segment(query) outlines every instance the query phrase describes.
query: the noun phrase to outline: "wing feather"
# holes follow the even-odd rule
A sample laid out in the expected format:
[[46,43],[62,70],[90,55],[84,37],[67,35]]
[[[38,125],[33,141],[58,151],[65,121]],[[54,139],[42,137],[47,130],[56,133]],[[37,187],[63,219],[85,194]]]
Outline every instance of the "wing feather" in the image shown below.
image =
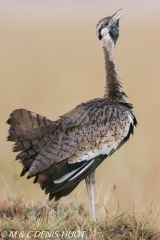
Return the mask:
[[[29,178],[46,169],[57,162],[63,161],[67,159],[71,163],[85,160],[85,155],[87,156],[88,152],[93,151],[100,149],[104,146],[104,143],[108,144],[108,148],[116,138],[117,135],[118,143],[119,144],[125,136],[124,133],[125,125],[129,130],[129,124],[127,127],[128,114],[132,115],[131,110],[124,105],[119,104],[107,99],[94,99],[94,100],[78,106],[74,109],[61,117],[61,120],[57,130],[55,132],[53,137],[40,152],[34,161],[30,169],[28,177]],[[115,129],[115,125],[118,127]]]

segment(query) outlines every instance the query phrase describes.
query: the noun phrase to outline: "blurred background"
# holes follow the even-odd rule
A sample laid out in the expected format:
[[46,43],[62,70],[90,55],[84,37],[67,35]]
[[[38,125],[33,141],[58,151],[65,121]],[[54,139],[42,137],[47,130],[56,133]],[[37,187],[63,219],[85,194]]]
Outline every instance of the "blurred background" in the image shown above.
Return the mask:
[[[13,109],[24,108],[43,115],[52,120],[56,119],[79,104],[93,98],[102,97],[104,92],[105,79],[103,53],[95,32],[95,25],[102,18],[110,15],[120,8],[127,13],[120,19],[120,36],[115,49],[115,58],[123,85],[124,90],[129,97],[128,101],[134,104],[134,113],[138,121],[138,126],[135,130],[135,135],[130,137],[130,141],[114,154],[103,162],[96,172],[96,185],[97,207],[101,213],[104,204],[109,213],[116,209],[119,203],[121,212],[134,206],[137,212],[141,212],[152,204],[154,209],[158,214],[160,198],[160,162],[159,158],[160,142],[160,129],[159,125],[160,117],[160,79],[159,75],[160,69],[160,16],[159,12],[160,6],[160,1],[138,0],[133,1],[121,0],[117,1],[97,0],[79,1],[67,0],[56,1],[42,0],[15,1],[1,0],[0,5],[0,123],[1,132],[0,137],[0,184],[1,188],[0,201],[4,200],[9,193],[13,195],[24,196],[27,201],[35,200],[44,201],[46,197],[38,185],[32,185],[32,179],[26,181],[26,177],[20,178],[21,165],[14,161],[15,154],[11,152],[12,142],[6,142],[8,127],[5,123]],[[71,195],[63,201],[69,201],[77,196],[79,202],[85,203],[87,195],[84,180]]]

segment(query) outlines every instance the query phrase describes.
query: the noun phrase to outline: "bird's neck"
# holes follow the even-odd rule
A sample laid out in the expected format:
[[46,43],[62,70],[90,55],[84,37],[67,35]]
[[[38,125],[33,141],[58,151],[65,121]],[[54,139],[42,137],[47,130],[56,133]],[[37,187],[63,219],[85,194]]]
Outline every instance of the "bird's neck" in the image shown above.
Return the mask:
[[104,53],[105,66],[106,78],[106,83],[104,96],[105,98],[109,98],[115,100],[124,101],[124,96],[126,96],[124,92],[123,93],[122,88],[119,76],[118,75],[118,70],[114,60],[114,44],[109,35],[108,33],[102,40],[101,42]]

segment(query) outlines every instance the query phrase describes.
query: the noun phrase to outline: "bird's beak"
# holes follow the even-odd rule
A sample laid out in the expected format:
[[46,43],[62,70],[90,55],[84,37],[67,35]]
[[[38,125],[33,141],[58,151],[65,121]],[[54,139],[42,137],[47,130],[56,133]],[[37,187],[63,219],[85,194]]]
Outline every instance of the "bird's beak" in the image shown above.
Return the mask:
[[115,17],[119,11],[123,10],[121,9],[120,9],[114,13],[111,17],[111,22],[110,20],[109,26],[110,26],[115,22],[119,20],[125,13],[122,13],[119,17],[115,19]]
[[123,9],[120,9],[114,13],[111,17],[113,19],[118,12],[122,10]]
[[116,20],[119,20],[125,13],[125,12],[121,14]]

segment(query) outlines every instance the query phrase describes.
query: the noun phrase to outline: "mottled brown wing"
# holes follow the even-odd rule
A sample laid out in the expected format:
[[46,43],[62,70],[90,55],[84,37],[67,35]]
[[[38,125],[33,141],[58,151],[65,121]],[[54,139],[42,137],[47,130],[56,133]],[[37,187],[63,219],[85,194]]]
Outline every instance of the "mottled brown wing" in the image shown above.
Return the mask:
[[[127,107],[122,106],[122,110],[119,104],[116,105],[115,102],[111,101],[107,99],[95,99],[84,104],[79,105],[73,110],[69,112],[61,117],[61,123],[55,133],[52,139],[43,149],[36,158],[30,169],[28,178],[36,175],[36,174],[45,170],[54,164],[63,161],[67,159],[70,162],[76,162],[83,155],[87,154],[87,151],[91,150],[98,146],[100,148],[106,138],[105,134],[109,133],[108,134],[108,138],[113,140],[112,133],[111,131],[119,124],[122,129],[126,123],[126,114],[124,114],[124,110],[128,111]],[[83,157],[81,160],[84,161]]]
[[81,137],[79,133],[77,132],[72,131],[68,131],[62,132],[61,130],[57,130],[54,134],[52,138],[46,145],[39,154],[36,158],[31,167],[29,172],[28,177],[29,178],[36,175],[38,173],[43,171],[47,169],[54,164],[61,162],[67,159],[75,153],[79,144],[80,140],[81,142]]
[[15,142],[13,149],[14,152],[23,151],[17,155],[16,159],[20,159],[21,160],[24,167],[22,172],[21,175],[22,176],[28,171],[32,163],[38,154],[51,139],[53,137],[57,124],[57,122],[51,121],[48,119],[40,115],[30,111],[23,109],[17,109],[12,112],[7,122],[10,126],[9,133],[7,140]]

